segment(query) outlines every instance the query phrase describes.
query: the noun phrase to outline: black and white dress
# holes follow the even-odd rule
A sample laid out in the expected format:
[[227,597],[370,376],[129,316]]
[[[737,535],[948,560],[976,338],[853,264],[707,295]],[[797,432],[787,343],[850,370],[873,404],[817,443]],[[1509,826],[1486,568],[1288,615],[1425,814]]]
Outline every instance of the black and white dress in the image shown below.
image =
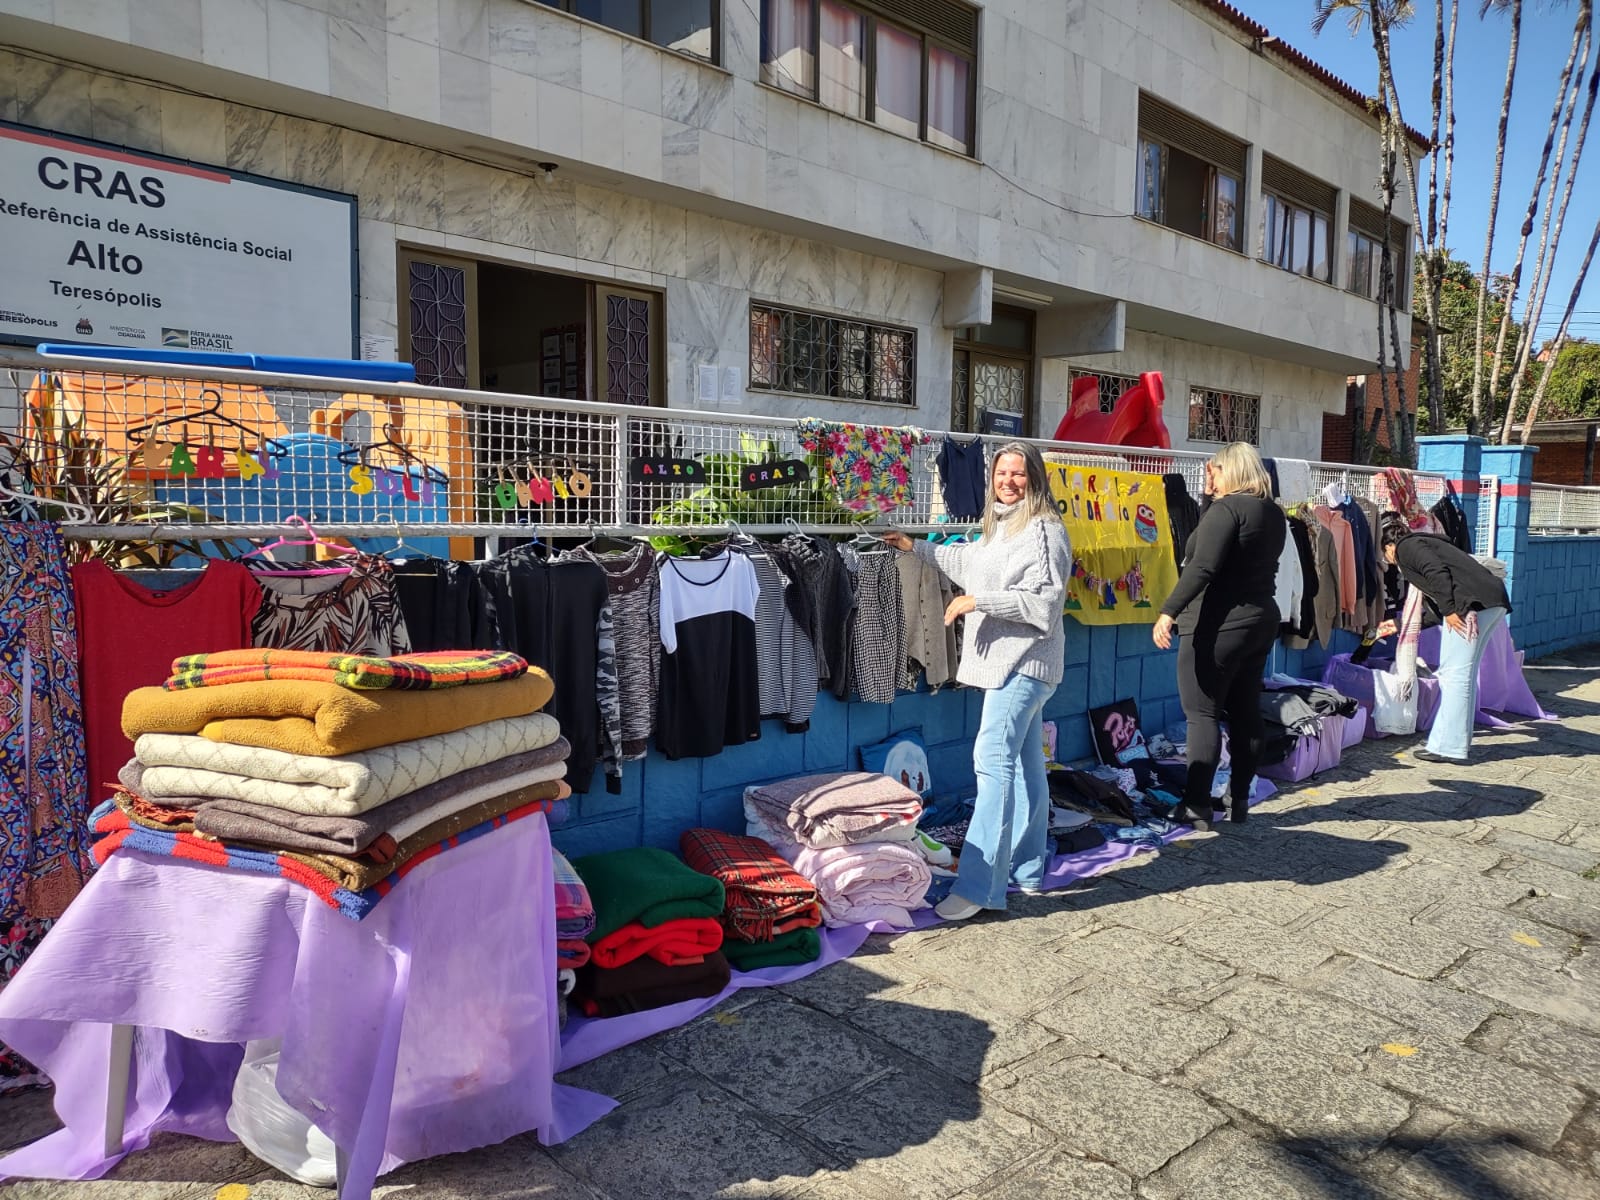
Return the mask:
[[760,738],[760,704],[755,617],[760,587],[754,565],[744,555],[724,553],[709,559],[677,559],[663,555],[660,561],[660,631],[662,648],[656,746],[668,759],[713,756],[726,747]]

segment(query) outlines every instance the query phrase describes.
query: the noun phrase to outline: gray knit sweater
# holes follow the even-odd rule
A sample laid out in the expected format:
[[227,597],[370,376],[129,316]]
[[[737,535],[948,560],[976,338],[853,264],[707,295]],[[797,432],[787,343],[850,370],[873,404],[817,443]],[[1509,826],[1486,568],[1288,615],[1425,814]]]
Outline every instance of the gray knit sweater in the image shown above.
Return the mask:
[[[975,602],[975,611],[966,617],[964,645],[957,676],[958,683],[988,689],[1000,688],[1014,672],[1048,683],[1059,683],[1063,675],[1064,653],[1063,608],[1072,555],[1066,531],[1059,521],[1039,519],[1012,536],[1002,530],[993,537],[967,544],[939,545],[923,541],[912,542],[915,554],[934,563]],[[997,513],[1008,513],[1009,506],[997,506]]]

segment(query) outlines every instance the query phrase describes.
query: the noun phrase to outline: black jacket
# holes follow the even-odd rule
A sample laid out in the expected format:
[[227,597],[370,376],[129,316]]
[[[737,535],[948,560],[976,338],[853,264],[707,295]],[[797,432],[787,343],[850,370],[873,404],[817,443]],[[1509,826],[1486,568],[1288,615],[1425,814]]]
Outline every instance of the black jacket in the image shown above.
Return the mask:
[[1401,539],[1396,546],[1397,565],[1407,582],[1416,587],[1445,615],[1453,614],[1464,617],[1470,612],[1500,606],[1509,614],[1512,608],[1502,581],[1474,558],[1442,538],[1423,535],[1412,535]]
[[1276,572],[1287,534],[1287,518],[1274,502],[1244,493],[1233,493],[1209,504],[1188,543],[1182,574],[1161,612],[1177,619],[1180,632],[1242,628],[1268,622],[1275,629],[1282,619],[1275,598]]

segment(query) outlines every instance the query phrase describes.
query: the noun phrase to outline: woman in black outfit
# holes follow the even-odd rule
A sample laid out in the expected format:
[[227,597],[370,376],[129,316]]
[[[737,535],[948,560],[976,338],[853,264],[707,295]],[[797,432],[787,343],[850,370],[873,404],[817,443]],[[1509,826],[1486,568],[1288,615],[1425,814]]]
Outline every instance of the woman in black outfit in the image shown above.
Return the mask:
[[1265,664],[1279,629],[1281,614],[1275,598],[1276,571],[1287,533],[1286,517],[1273,501],[1270,479],[1255,448],[1245,443],[1230,443],[1206,465],[1211,501],[1187,543],[1181,576],[1153,629],[1153,642],[1163,650],[1171,647],[1174,627],[1181,635],[1178,662],[1178,689],[1188,724],[1187,743],[1188,775],[1182,804],[1170,819],[1209,830],[1213,810],[1211,791],[1221,752],[1220,720],[1226,719],[1231,733],[1231,818],[1244,822],[1264,731],[1259,703]]

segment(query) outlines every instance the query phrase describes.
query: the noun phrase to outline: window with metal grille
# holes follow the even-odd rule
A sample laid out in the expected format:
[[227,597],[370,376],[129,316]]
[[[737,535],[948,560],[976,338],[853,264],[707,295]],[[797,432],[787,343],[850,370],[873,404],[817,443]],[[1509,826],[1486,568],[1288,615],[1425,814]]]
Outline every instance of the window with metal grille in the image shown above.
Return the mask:
[[1188,436],[1190,440],[1221,443],[1240,441],[1255,445],[1259,443],[1260,397],[1192,386],[1190,393]]
[[537,0],[542,4],[600,24],[619,32],[653,42],[658,46],[712,62],[720,62],[721,0]]
[[1233,250],[1242,250],[1243,183],[1247,153],[1246,143],[1143,92],[1139,99],[1139,142],[1137,168],[1136,215]]
[[976,78],[977,10],[955,0],[761,0],[761,82],[809,98],[833,110],[874,123],[900,134],[969,155],[973,153],[976,118]]
[[915,405],[915,331],[805,311],[753,303],[750,310],[750,388],[839,399]]
[[1093,380],[1097,386],[1099,410],[1104,413],[1110,413],[1123,394],[1138,383],[1138,378],[1134,376],[1079,370],[1073,370],[1070,374],[1069,394],[1074,400],[1079,393],[1080,381]]

